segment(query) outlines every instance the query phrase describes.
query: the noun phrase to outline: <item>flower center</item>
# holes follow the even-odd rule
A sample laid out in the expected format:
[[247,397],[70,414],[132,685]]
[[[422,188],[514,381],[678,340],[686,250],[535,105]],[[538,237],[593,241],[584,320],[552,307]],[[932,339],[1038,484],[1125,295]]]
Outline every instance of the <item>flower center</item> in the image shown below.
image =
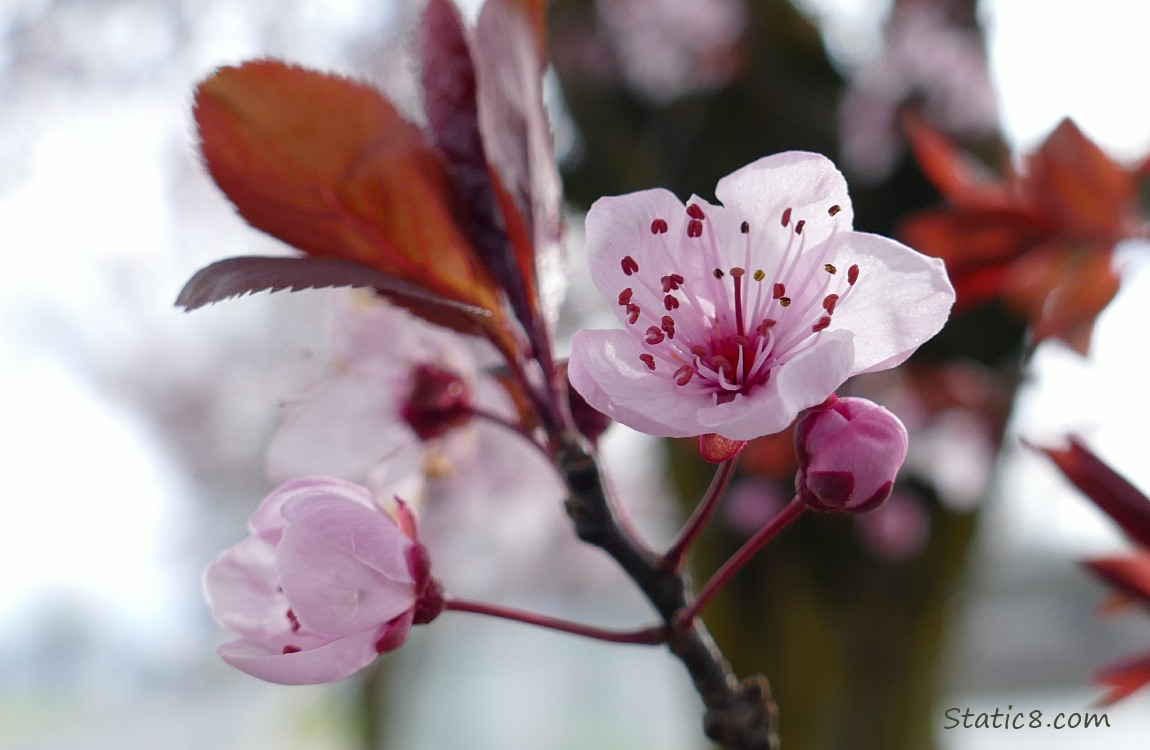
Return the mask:
[[[654,217],[649,228],[657,251],[647,254],[667,263],[660,269],[644,269],[631,254],[621,259],[621,268],[630,283],[617,297],[629,325],[642,337],[645,351],[638,356],[652,376],[669,379],[686,392],[708,394],[716,404],[727,403],[769,381],[771,370],[814,344],[822,332],[831,326],[834,314],[859,279],[859,266],[852,265],[842,274],[834,261],[836,225],[829,237],[808,248],[805,219],[795,217],[790,207],[781,214],[779,226],[753,229],[747,220],[738,225],[743,247],[721,247],[717,231],[698,203],[686,206],[685,232],[676,237],[665,217]],[[662,299],[662,310],[645,309],[636,301],[635,288],[643,289],[640,299]],[[826,211],[833,219],[842,209],[835,204]],[[652,270],[663,272],[656,286]]]

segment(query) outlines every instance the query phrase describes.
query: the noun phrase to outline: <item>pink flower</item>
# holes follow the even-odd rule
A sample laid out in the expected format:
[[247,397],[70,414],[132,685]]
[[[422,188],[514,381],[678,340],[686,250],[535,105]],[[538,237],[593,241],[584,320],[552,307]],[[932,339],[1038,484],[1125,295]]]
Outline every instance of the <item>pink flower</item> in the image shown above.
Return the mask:
[[636,430],[657,436],[682,437],[713,433],[738,441],[784,430],[801,410],[820,403],[850,376],[897,366],[944,325],[955,297],[942,263],[885,237],[852,231],[852,210],[843,178],[827,158],[813,153],[791,152],[765,157],[720,180],[715,190],[721,206],[693,197],[685,207],[668,190],[656,189],[600,199],[591,207],[586,220],[587,247],[594,283],[613,303],[624,330],[583,330],[574,336],[569,371],[572,384],[591,405]]
[[875,509],[890,496],[896,476],[906,456],[908,448],[907,432],[899,419],[886,409],[864,398],[838,398],[832,396],[825,404],[808,411],[797,421],[795,429],[795,445],[799,466],[796,481],[797,495],[813,509],[825,511],[864,512]]
[[414,515],[400,502],[397,520],[377,506],[366,488],[340,480],[310,476],[284,484],[267,496],[248,522],[252,535],[221,554],[204,573],[205,596],[217,620],[238,637],[220,646],[218,652],[227,663],[251,675],[279,684],[314,684],[340,680],[368,665],[378,654],[395,649],[405,641],[412,625],[430,621],[442,610],[443,600],[439,583],[430,576],[426,550],[417,542]]

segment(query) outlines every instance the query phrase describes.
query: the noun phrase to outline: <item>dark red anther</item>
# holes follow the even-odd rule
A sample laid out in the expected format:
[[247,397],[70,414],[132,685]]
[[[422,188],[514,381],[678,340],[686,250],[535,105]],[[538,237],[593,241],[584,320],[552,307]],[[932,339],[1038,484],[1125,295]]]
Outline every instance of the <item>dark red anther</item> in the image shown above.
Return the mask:
[[688,237],[695,238],[701,237],[703,229],[702,222],[696,219],[693,219],[688,223],[687,232]]
[[832,217],[836,215],[842,210],[840,206],[836,204],[831,206],[828,210],[828,214]]
[[795,226],[795,233],[801,235],[804,227],[805,227],[805,220],[799,220]]
[[629,255],[623,258],[621,262],[622,271],[623,271],[625,275],[629,276],[639,271],[639,267],[636,261]]
[[669,311],[678,308],[680,304],[678,299],[669,294],[664,297],[664,303],[665,309]]
[[286,613],[287,619],[289,620],[292,633],[293,632],[299,632],[301,628],[300,622],[292,609],[289,608]]
[[662,234],[668,232],[668,224],[663,218],[657,218],[652,221],[650,229],[653,234]]
[[675,334],[675,323],[672,317],[668,315],[662,316],[661,324],[661,328],[667,335],[668,339],[673,339]]
[[736,344],[742,347],[746,347],[750,345],[750,341],[746,336],[742,335],[736,335],[734,338]]
[[652,325],[647,329],[645,339],[646,343],[654,345],[663,341],[665,337],[663,330],[656,326]]
[[686,209],[688,216],[695,220],[703,220],[705,217],[704,213],[700,207],[696,204],[690,204]]
[[741,233],[745,234],[749,233],[750,227],[748,221],[743,221],[740,226]]
[[656,365],[654,357],[649,353],[642,353],[639,358],[646,365],[648,369],[652,371],[656,369]]
[[724,355],[719,354],[713,356],[710,361],[711,366],[716,372],[720,372],[724,369],[732,370],[731,362]]
[[849,284],[853,286],[856,282],[858,278],[860,270],[858,265],[856,264],[851,266],[848,270],[847,279]]
[[633,324],[637,321],[640,315],[641,311],[638,305],[633,303],[631,303],[626,306],[627,317],[628,323]]
[[716,393],[716,404],[720,405],[734,401],[737,393],[732,391],[724,391],[722,392]]
[[773,319],[764,319],[754,330],[762,336],[766,336],[771,328],[776,325],[777,321]]
[[633,295],[633,289],[629,287],[620,292],[618,299],[618,304],[625,306],[629,304]]
[[829,294],[823,299],[822,305],[828,314],[833,314],[839,297],[837,294]]
[[682,275],[675,273],[674,273],[661,277],[662,287],[663,293],[679,289],[684,281],[684,277]]
[[715,268],[712,273],[713,273],[714,278],[718,279],[722,279],[724,275],[723,271],[719,268]]
[[786,294],[785,284],[776,282],[773,287],[772,297],[775,299],[779,299],[783,298]]
[[292,645],[287,645],[282,648],[282,653],[286,655],[287,654],[297,653],[301,651],[300,647]]
[[707,352],[706,348],[700,345],[695,345],[690,348],[691,353],[701,358],[705,358],[707,356]]
[[695,370],[693,366],[689,365],[683,365],[676,370],[673,376],[676,383],[681,386],[687,385],[693,377]]
[[784,211],[782,215],[781,223],[783,227],[788,226],[791,218],[792,209],[788,207]]
[[823,315],[812,327],[812,332],[819,332],[827,328],[831,322],[831,317],[828,315]]

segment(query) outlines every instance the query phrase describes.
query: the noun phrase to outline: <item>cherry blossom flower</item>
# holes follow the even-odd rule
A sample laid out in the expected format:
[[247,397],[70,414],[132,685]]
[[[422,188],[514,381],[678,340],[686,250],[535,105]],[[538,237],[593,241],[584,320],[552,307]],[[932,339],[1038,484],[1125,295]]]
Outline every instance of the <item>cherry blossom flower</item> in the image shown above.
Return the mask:
[[890,496],[896,476],[907,454],[908,440],[906,429],[896,415],[864,398],[839,398],[832,396],[826,404],[807,411],[795,425],[795,450],[799,465],[796,481],[797,496],[814,509],[825,511],[865,512],[878,507]]
[[238,637],[220,646],[217,653],[229,664],[260,679],[282,684],[311,684],[338,681],[368,665],[379,654],[400,647],[413,625],[430,621],[443,609],[442,587],[430,576],[427,552],[417,541],[416,520],[401,501],[395,519],[373,502],[371,491],[358,485],[325,477],[306,477],[282,485],[267,496],[249,521],[251,536],[222,553],[204,572],[205,597],[218,621]]
[[658,436],[683,437],[713,433],[738,441],[784,430],[801,410],[820,403],[850,376],[897,366],[944,325],[955,297],[942,263],[887,238],[852,230],[852,209],[843,177],[827,158],[813,153],[789,152],[763,158],[720,180],[715,193],[722,205],[713,205],[696,196],[685,205],[661,188],[601,199],[592,206],[586,220],[587,247],[594,283],[613,303],[624,330],[582,330],[574,336],[569,371],[572,384],[591,405],[636,430]]

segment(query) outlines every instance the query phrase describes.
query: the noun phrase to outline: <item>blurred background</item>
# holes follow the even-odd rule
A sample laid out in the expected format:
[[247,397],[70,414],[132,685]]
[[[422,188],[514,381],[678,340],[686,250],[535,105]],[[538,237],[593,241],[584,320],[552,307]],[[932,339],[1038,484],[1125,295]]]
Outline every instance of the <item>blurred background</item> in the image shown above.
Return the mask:
[[[171,305],[184,279],[212,259],[282,250],[240,221],[198,163],[190,106],[194,85],[218,66],[266,55],[373,80],[416,117],[419,99],[405,45],[421,5],[414,0],[0,0],[0,478],[0,747],[17,749],[304,748],[702,748],[699,706],[679,666],[659,650],[604,645],[465,616],[445,616],[359,681],[316,689],[267,685],[223,666],[213,652],[221,637],[200,599],[199,571],[243,534],[245,518],[269,489],[262,456],[281,409],[322,366],[326,293],[248,297],[185,315]],[[1150,733],[1150,696],[1144,691],[1109,709],[1109,730],[946,731],[945,709],[1085,712],[1102,692],[1088,681],[1098,665],[1148,648],[1150,619],[1137,612],[1105,618],[1095,613],[1107,592],[1080,570],[1078,559],[1126,548],[1119,533],[1018,440],[1052,443],[1073,430],[1137,485],[1150,488],[1146,400],[1138,397],[1150,361],[1144,332],[1150,283],[1144,240],[1091,246],[1122,279],[1117,298],[1049,335],[1035,336],[1050,300],[1027,306],[1008,293],[977,299],[908,367],[852,386],[900,413],[915,445],[898,494],[879,514],[858,519],[808,519],[779,540],[714,606],[706,619],[741,673],[766,670],[781,704],[786,748],[1136,748]],[[996,169],[1037,148],[1066,115],[1121,165],[1138,165],[1150,149],[1150,102],[1139,89],[1150,10],[1131,0],[1095,0],[1088,6],[1017,0],[553,0],[548,94],[570,207],[570,286],[561,332],[606,316],[580,260],[581,211],[597,196],[659,185],[707,197],[719,177],[765,153],[800,147],[832,154],[848,174],[859,228],[898,235],[917,212],[943,204],[907,150],[899,121],[909,110]],[[487,585],[500,601],[621,627],[651,617],[629,587],[591,556],[582,568],[506,580],[494,560]],[[651,536],[666,538],[681,510],[669,498],[694,499],[709,477],[685,447],[648,441],[616,427],[605,448]],[[723,518],[703,542],[697,563],[702,578],[782,500],[793,471],[785,438],[753,444]]]

